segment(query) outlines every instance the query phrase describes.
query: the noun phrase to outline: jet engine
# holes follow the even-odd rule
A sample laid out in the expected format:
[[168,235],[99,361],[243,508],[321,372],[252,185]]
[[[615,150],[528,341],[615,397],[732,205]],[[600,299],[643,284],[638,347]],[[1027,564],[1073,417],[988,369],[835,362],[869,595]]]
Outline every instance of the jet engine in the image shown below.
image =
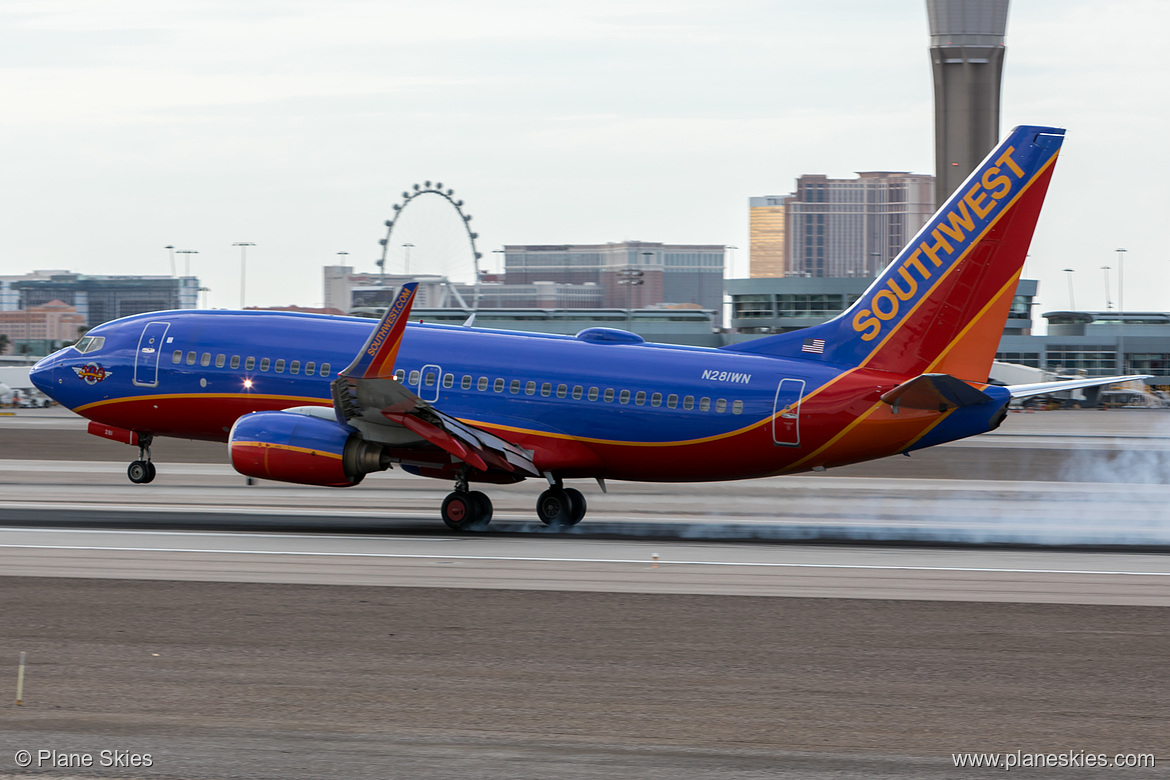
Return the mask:
[[366,474],[390,468],[390,458],[384,454],[381,445],[364,440],[355,429],[330,419],[288,411],[267,411],[247,414],[237,420],[229,435],[229,446],[233,468],[245,476],[303,484],[337,487],[347,487],[360,483]]

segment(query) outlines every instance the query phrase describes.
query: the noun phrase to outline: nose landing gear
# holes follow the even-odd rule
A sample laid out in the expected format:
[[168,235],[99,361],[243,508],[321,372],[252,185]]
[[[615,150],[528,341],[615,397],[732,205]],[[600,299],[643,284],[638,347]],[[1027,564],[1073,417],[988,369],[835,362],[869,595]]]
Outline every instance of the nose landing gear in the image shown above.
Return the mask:
[[151,460],[150,447],[153,437],[147,433],[138,437],[139,451],[139,459],[130,463],[127,470],[127,474],[130,481],[136,484],[144,484],[152,482],[156,475],[156,468]]

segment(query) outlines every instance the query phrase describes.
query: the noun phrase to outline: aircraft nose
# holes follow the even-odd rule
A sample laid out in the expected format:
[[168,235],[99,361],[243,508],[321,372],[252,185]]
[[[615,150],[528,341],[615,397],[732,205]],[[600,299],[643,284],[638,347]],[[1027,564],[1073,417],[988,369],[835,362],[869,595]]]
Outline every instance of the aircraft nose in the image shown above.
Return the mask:
[[55,356],[49,356],[37,362],[29,371],[29,377],[34,386],[44,394],[56,400],[54,384],[54,379],[60,360]]

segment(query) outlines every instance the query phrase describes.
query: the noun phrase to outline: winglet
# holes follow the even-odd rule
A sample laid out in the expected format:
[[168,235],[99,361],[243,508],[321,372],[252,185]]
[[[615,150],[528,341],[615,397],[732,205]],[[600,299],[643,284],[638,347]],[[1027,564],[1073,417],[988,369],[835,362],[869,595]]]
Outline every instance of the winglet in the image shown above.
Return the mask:
[[393,303],[387,310],[378,326],[351,365],[341,372],[342,376],[357,378],[383,378],[392,376],[396,357],[400,348],[411,308],[417,288],[418,282],[410,282],[403,285]]

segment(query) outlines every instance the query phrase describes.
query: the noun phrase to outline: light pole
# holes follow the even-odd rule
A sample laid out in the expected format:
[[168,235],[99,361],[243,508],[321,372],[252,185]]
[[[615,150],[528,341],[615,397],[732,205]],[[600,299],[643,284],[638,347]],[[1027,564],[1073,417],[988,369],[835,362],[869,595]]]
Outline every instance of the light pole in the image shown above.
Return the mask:
[[404,264],[404,275],[409,276],[410,250],[415,245],[411,243],[404,243],[402,245],[405,251]]
[[172,245],[168,245],[163,248],[169,251],[170,266],[171,272],[171,276],[174,277],[176,276],[175,260],[174,253],[175,255],[175,247]]
[[1108,271],[1110,270],[1110,266],[1105,265],[1100,267],[1104,272],[1104,285],[1106,300],[1106,311],[1110,311],[1112,307],[1110,296],[1109,277]]
[[[638,285],[644,285],[644,271],[634,268],[628,267],[618,272],[618,284],[625,286],[627,290],[626,294],[627,302],[626,312],[627,316],[627,330],[632,330],[632,287]],[[653,253],[643,253],[644,256],[649,256]]]
[[1119,272],[1119,337],[1118,344],[1120,372],[1124,375],[1126,369],[1124,345],[1124,318],[1125,314],[1124,303],[1124,284],[1123,263],[1124,255],[1128,250],[1119,247],[1116,251],[1118,256]]
[[194,254],[198,254],[198,250],[176,250],[177,254],[185,254],[185,269],[184,276],[189,277],[190,275],[190,255]]
[[725,277],[735,278],[734,273],[734,251],[739,248],[736,246],[727,245],[725,248],[725,252],[729,250],[731,251],[730,258],[727,262],[725,272]]
[[1074,292],[1072,278],[1072,274],[1074,273],[1074,269],[1070,268],[1066,268],[1062,270],[1067,273],[1070,302],[1070,311],[1076,311]]
[[245,309],[246,272],[246,255],[247,247],[256,245],[251,242],[236,242],[231,245],[240,247],[241,251],[241,273],[240,296],[240,309]]

